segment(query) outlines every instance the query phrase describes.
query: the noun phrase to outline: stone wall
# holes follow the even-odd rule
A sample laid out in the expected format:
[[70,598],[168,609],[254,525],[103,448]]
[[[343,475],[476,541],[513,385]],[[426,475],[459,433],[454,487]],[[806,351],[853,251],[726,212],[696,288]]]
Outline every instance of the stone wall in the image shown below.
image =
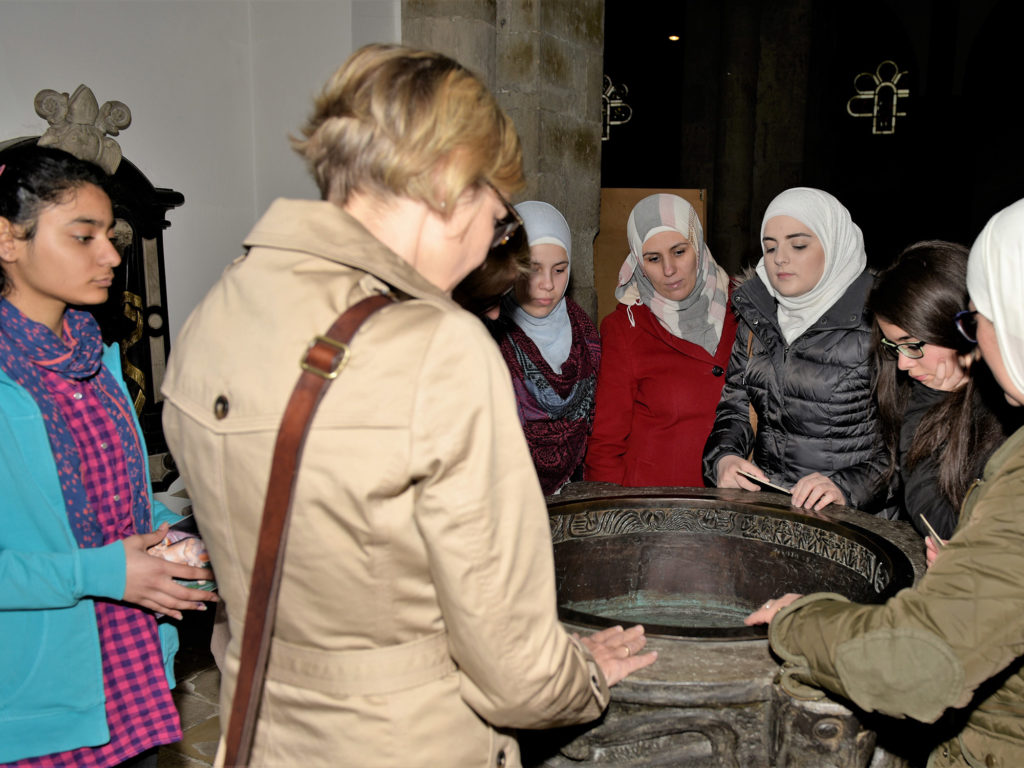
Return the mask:
[[593,317],[597,308],[593,271],[593,242],[598,230],[600,197],[601,95],[603,68],[604,0],[402,0],[402,39],[406,44],[435,49],[452,56],[484,78],[515,123],[523,145],[527,187],[516,199],[539,199],[550,203],[563,212],[573,233],[571,296]]

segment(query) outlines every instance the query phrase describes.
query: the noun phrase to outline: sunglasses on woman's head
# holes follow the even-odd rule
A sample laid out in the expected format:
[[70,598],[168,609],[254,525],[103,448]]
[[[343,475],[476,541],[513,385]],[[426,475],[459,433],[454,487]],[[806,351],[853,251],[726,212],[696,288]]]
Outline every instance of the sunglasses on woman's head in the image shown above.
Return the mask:
[[924,355],[923,347],[927,343],[922,341],[916,342],[895,343],[884,337],[881,337],[881,343],[882,347],[892,359],[897,359],[900,354],[910,359],[921,359]]
[[525,225],[518,213],[508,200],[502,195],[494,185],[489,182],[485,182],[493,191],[506,208],[506,215],[494,224],[494,236],[490,248],[493,249],[508,243],[514,233]]
[[968,310],[970,309],[957,312],[954,318],[954,322],[959,333],[968,341],[974,344],[977,344],[977,310]]

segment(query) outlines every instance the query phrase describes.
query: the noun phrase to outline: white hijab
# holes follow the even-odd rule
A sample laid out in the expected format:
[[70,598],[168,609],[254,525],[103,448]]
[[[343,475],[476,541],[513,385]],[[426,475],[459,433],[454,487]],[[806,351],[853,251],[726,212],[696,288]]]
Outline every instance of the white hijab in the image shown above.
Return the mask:
[[[630,252],[620,269],[615,296],[620,303],[630,306],[639,303],[646,305],[665,329],[673,335],[702,347],[710,355],[715,355],[721,336],[728,303],[728,275],[715,261],[705,241],[700,221],[694,208],[684,199],[676,195],[660,193],[645,197],[633,207],[627,223],[627,234]],[[689,295],[678,302],[660,295],[642,269],[644,244],[651,237],[665,231],[677,232],[687,239],[697,255],[697,273],[694,286]]]
[[825,264],[821,278],[811,290],[799,296],[788,297],[777,294],[768,278],[763,255],[756,267],[756,272],[778,304],[778,321],[786,342],[791,343],[816,322],[844,293],[866,268],[867,261],[861,229],[853,222],[848,210],[833,196],[819,189],[800,187],[783,191],[769,204],[762,221],[760,236],[762,246],[766,222],[777,216],[789,216],[806,225],[822,244],[825,256]]
[[[534,343],[554,373],[560,374],[562,365],[570,354],[572,342],[572,331],[563,288],[563,293],[552,310],[546,317],[537,318],[524,311],[510,294],[506,305],[514,322]],[[560,246],[565,250],[570,267],[567,271],[566,289],[571,268],[571,233],[565,218],[554,206],[542,201],[525,201],[514,207],[523,220],[529,247],[548,243]]]
[[987,223],[971,248],[967,271],[967,286],[969,295],[979,313],[993,323],[998,347],[1009,378],[1019,390],[1024,391],[1024,200],[1020,200],[994,215]]

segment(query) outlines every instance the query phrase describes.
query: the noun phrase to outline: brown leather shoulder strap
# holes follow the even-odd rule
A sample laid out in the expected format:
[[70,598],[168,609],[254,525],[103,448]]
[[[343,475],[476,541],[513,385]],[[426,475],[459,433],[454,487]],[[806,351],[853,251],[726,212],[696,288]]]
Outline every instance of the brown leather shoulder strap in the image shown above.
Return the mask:
[[305,440],[318,405],[331,382],[341,371],[349,358],[349,343],[364,321],[375,312],[396,300],[389,295],[376,295],[360,301],[341,314],[326,333],[312,340],[300,364],[302,371],[284,412],[276,441],[252,574],[243,635],[239,670],[226,737],[225,766],[244,766],[248,764],[259,708],[275,618],[294,488]]

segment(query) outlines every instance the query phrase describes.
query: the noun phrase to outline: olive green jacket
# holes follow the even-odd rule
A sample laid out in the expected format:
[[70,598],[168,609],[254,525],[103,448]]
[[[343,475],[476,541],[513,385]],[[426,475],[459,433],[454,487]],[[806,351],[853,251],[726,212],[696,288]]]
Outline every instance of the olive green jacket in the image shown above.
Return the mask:
[[934,749],[927,766],[1024,767],[1024,594],[1024,431],[1019,430],[988,460],[983,478],[967,494],[958,530],[916,587],[902,591],[883,605],[856,605],[835,594],[806,595],[779,613],[768,632],[772,647],[785,661],[782,685],[797,696],[812,693],[804,684],[824,688],[846,697],[864,710],[933,723],[949,708],[966,708],[966,725],[956,737]]

